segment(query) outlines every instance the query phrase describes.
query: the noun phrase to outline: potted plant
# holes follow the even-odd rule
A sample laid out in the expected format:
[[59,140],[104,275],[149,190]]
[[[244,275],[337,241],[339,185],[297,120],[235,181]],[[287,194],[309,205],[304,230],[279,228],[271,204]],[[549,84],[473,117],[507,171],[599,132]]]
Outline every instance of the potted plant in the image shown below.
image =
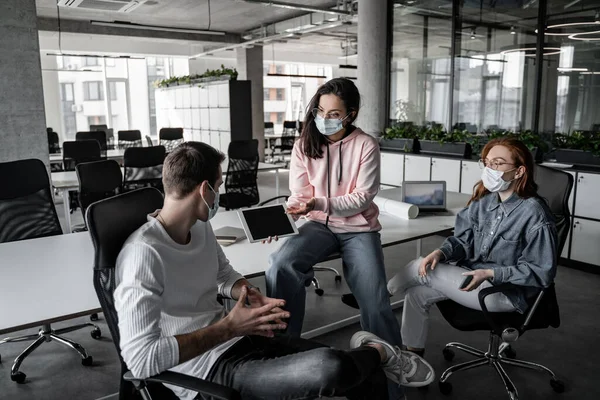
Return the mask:
[[411,124],[400,122],[386,129],[380,142],[380,147],[383,149],[398,151],[403,151],[409,153],[418,152],[419,148],[419,143],[417,139],[417,132],[418,128],[416,128]]
[[159,88],[181,85],[188,85],[194,83],[222,80],[237,80],[238,74],[237,70],[234,68],[227,68],[222,65],[220,69],[212,70],[208,70],[201,74],[196,74],[177,77],[173,77],[155,82],[155,86]]
[[590,134],[586,134],[576,131],[569,134],[554,134],[552,141],[555,148],[555,157],[557,162],[569,164],[600,167],[600,137]]
[[469,159],[471,158],[472,148],[470,141],[473,135],[465,130],[460,130],[456,129],[450,132],[446,132],[442,127],[429,128],[420,132],[418,137],[419,141],[420,153],[426,154],[439,155]]

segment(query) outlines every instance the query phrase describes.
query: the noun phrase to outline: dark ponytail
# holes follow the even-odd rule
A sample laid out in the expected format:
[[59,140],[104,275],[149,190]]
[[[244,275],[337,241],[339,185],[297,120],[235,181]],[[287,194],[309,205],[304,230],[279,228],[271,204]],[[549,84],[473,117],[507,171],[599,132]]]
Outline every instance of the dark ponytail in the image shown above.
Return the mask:
[[346,127],[351,124],[357,117],[360,106],[360,95],[358,90],[354,83],[350,80],[345,78],[335,78],[320,86],[316,93],[312,98],[308,105],[301,135],[300,140],[301,149],[304,155],[313,159],[322,158],[323,154],[322,148],[327,142],[326,138],[320,133],[315,124],[312,110],[318,108],[321,95],[331,94],[335,95],[343,101],[348,113],[355,112],[344,121]]

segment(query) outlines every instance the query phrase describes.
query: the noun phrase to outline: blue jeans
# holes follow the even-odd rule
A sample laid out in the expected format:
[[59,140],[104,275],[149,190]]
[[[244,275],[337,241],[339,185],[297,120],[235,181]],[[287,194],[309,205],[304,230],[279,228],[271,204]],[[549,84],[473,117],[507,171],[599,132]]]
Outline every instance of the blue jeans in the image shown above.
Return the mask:
[[[402,342],[399,325],[392,311],[387,286],[380,236],[379,232],[343,233],[334,233],[323,224],[315,222],[308,222],[299,228],[299,235],[289,237],[282,245],[279,250],[270,256],[270,267],[266,273],[267,296],[284,299],[286,303],[286,308],[290,313],[288,324],[288,333],[298,338],[301,333],[305,310],[306,286],[310,286],[314,274],[313,266],[327,259],[332,253],[340,252],[343,261],[345,278],[360,307],[360,318],[363,329],[373,333],[394,345],[401,346]],[[390,384],[390,398],[395,400],[403,397],[402,389]]]
[[[387,399],[386,378],[380,366],[380,355],[374,348],[362,347],[348,351],[344,351],[326,347],[319,343],[289,336],[270,339],[258,336],[246,336],[221,355],[208,374],[207,380],[225,385],[239,391],[243,399],[274,399],[310,399],[320,397],[344,396],[350,399],[383,400]],[[200,395],[196,399],[207,399]]]

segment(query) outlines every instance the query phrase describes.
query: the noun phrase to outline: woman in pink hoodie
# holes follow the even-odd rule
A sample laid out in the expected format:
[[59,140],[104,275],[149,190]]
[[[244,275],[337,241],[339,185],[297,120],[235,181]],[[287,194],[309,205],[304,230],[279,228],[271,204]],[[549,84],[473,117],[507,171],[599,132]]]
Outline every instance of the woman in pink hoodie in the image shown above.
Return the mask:
[[[353,125],[360,107],[360,95],[352,80],[337,78],[329,81],[319,88],[309,104],[300,139],[293,148],[289,178],[291,195],[287,204],[289,214],[304,217],[309,221],[299,229],[299,235],[289,237],[270,258],[270,267],[266,274],[267,292],[269,297],[285,299],[290,316],[288,331],[292,336],[300,336],[304,317],[306,290],[314,276],[313,265],[325,260],[333,253],[341,252],[346,280],[360,307],[362,328],[397,346],[402,346],[399,325],[391,309],[389,298],[379,231],[381,227],[378,220],[379,210],[373,202],[380,186],[380,152],[377,140]],[[413,381],[431,379],[431,369],[417,361],[417,368],[407,367],[405,378]],[[391,398],[403,398],[402,393],[396,392]]]

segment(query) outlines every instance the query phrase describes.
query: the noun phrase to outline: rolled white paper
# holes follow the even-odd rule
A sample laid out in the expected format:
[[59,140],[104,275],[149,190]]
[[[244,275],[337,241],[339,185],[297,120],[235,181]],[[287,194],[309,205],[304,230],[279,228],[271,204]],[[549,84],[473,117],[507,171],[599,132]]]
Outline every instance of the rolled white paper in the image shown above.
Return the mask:
[[393,216],[405,219],[413,219],[417,217],[419,213],[419,209],[418,206],[396,200],[389,199],[376,196],[374,199],[374,203],[377,205],[381,212],[384,212]]

